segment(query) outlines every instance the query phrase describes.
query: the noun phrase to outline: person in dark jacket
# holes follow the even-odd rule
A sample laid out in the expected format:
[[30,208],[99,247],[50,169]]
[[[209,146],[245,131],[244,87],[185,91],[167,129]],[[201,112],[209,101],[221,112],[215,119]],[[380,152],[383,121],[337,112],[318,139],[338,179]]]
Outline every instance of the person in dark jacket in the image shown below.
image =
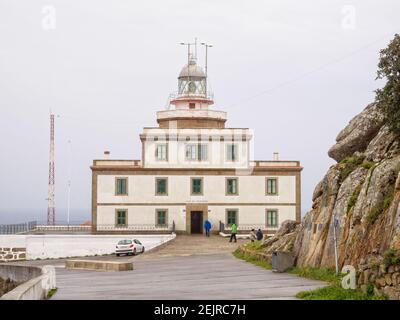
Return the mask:
[[259,241],[263,240],[264,236],[262,231],[260,230],[262,229],[258,229],[257,234],[256,232],[257,240]]
[[210,231],[212,227],[211,222],[207,219],[204,223],[204,227],[206,234],[207,237],[211,236],[210,235]]

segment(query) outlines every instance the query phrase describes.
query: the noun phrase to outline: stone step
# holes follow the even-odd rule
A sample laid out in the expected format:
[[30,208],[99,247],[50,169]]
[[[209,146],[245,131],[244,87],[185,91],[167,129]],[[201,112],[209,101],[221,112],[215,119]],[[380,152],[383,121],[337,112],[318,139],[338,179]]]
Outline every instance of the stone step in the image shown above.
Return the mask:
[[65,268],[68,269],[94,270],[99,271],[126,271],[133,270],[133,263],[129,261],[125,261],[121,262],[117,261],[111,261],[91,260],[66,260],[65,264]]

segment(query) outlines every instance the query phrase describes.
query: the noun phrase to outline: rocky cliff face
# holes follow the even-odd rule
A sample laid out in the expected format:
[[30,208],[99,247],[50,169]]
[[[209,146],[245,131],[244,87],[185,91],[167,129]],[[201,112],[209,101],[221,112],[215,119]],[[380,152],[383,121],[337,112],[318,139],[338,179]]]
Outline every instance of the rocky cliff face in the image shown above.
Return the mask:
[[295,229],[278,236],[269,244],[265,243],[266,251],[271,251],[278,243],[280,248],[289,248],[294,253],[298,266],[326,267],[334,268],[335,264],[333,224],[336,219],[336,229],[338,249],[339,267],[348,264],[358,267],[371,261],[382,260],[385,252],[390,248],[400,251],[400,139],[388,130],[382,116],[375,105],[371,104],[361,113],[352,119],[348,125],[337,136],[336,143],[328,152],[329,156],[338,161],[328,171],[322,181],[317,185],[313,194],[313,202],[312,209],[306,214],[301,223]]

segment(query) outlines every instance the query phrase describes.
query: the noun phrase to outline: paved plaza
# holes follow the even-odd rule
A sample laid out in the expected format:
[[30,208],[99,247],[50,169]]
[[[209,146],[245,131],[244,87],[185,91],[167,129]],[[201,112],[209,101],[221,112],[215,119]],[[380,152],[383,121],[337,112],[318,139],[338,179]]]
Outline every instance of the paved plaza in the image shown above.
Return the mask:
[[134,257],[107,257],[103,259],[133,259],[135,270],[124,272],[108,272],[64,269],[62,260],[53,261],[57,271],[57,283],[58,291],[52,299],[198,299],[293,299],[298,291],[314,289],[324,285],[324,283],[303,278],[289,274],[272,272],[235,258],[231,253],[238,244],[228,243],[228,239],[214,236],[209,239],[201,236],[178,236],[174,241],[158,250]]

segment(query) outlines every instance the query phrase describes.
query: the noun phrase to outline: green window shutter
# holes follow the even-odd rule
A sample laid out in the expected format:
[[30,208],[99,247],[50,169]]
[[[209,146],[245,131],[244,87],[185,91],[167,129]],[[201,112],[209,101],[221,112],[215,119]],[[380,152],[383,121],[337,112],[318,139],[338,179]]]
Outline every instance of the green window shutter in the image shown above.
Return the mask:
[[267,213],[267,227],[277,227],[278,225],[278,212],[275,210],[268,210]]
[[117,181],[116,186],[117,190],[116,194],[119,195],[123,195],[127,194],[127,179],[117,179]]
[[237,194],[237,179],[229,179],[227,180],[228,186],[228,192],[226,193],[231,194]]
[[227,223],[228,225],[232,225],[233,223],[237,224],[237,211],[235,210],[230,210],[228,211],[227,212]]
[[164,210],[158,210],[157,213],[157,225],[165,225],[166,223],[166,211]]
[[277,181],[274,177],[273,179],[267,179],[267,194],[271,194],[272,195],[277,194]]
[[231,144],[227,145],[227,157],[228,161],[236,161],[237,155],[237,149],[235,144]]
[[126,225],[126,211],[117,211],[117,225]]
[[166,194],[167,192],[167,180],[165,179],[157,179],[157,194]]
[[202,180],[200,179],[192,179],[192,193],[195,194],[200,194],[202,191],[202,184],[201,186]]

